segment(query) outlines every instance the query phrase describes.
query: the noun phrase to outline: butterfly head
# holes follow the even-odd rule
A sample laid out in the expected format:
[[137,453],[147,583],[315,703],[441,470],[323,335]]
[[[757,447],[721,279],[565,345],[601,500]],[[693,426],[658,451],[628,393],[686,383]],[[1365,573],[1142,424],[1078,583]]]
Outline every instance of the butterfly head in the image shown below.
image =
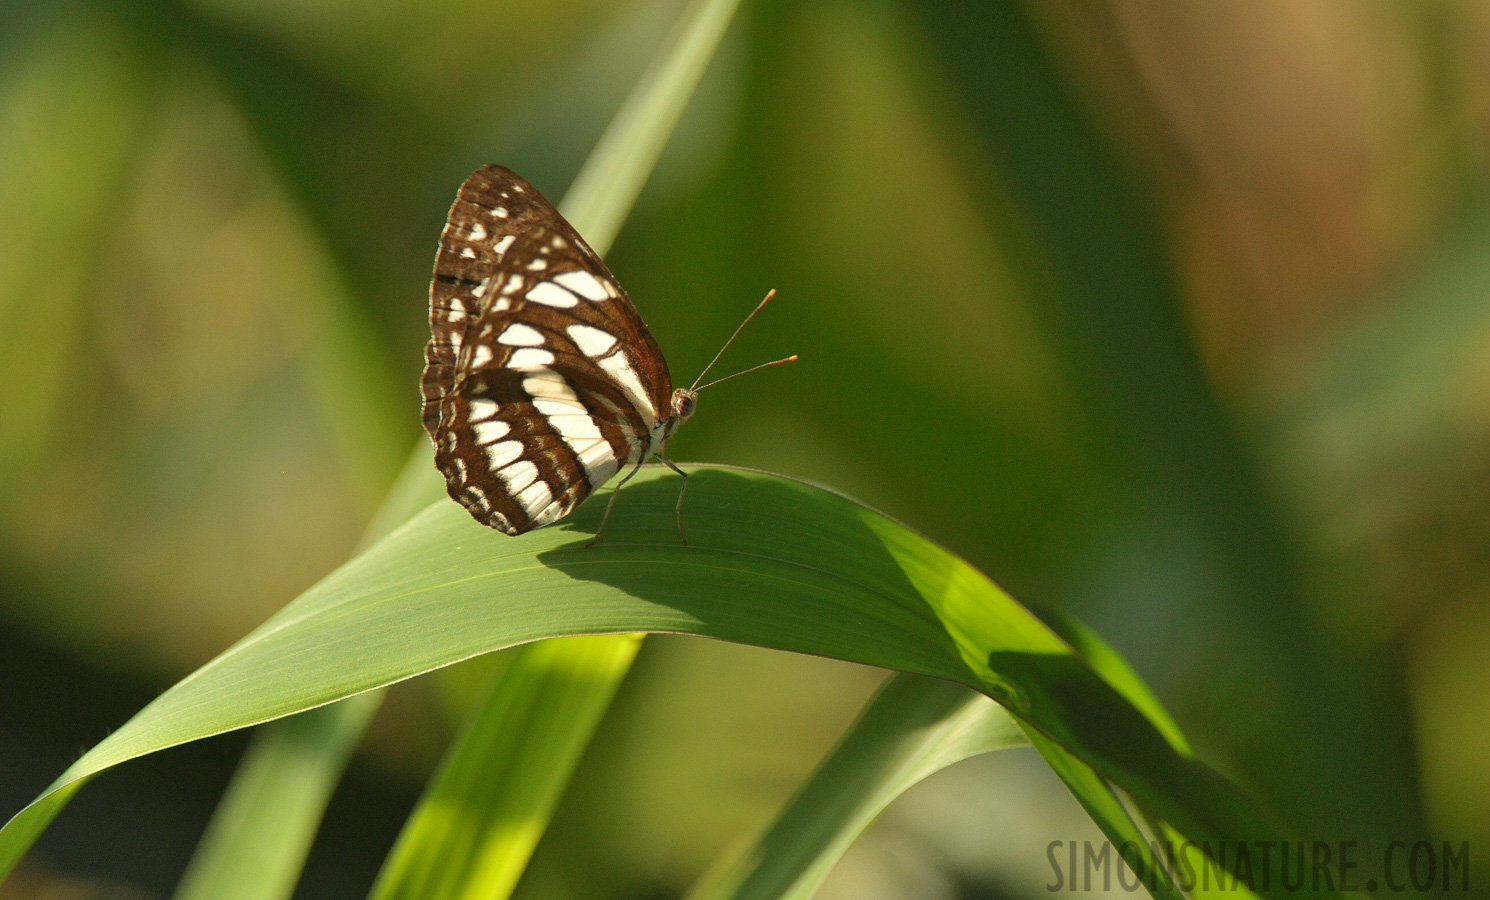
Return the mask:
[[692,389],[678,388],[673,391],[671,405],[672,409],[673,429],[687,421],[692,415],[696,407],[697,391]]

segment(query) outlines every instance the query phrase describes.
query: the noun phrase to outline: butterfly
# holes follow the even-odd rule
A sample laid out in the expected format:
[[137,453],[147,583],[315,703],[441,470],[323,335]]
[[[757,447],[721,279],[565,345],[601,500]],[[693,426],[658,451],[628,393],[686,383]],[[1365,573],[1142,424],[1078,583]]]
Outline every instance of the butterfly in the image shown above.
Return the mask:
[[[430,333],[422,382],[423,423],[434,445],[436,466],[445,478],[447,492],[479,522],[514,536],[562,519],[623,468],[631,469],[612,495],[592,544],[598,539],[621,487],[654,455],[683,478],[676,507],[678,534],[683,543],[682,508],[688,476],[663,454],[666,440],[695,412],[698,391],[709,385],[674,388],[665,358],[639,313],[600,258],[558,211],[532,185],[505,167],[487,164],[462,184],[442,234],[430,290]],[[773,290],[735,331],[735,336],[774,295]],[[735,374],[795,360],[795,355]]]

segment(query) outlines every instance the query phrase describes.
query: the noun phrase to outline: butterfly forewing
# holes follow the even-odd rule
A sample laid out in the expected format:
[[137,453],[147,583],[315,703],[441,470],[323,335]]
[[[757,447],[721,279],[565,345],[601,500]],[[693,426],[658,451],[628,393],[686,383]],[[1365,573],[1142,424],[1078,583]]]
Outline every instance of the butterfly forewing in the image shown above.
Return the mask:
[[424,424],[435,445],[436,465],[445,477],[448,492],[481,522],[513,535],[544,525],[568,513],[621,468],[638,462],[655,448],[660,422],[669,415],[672,387],[665,361],[638,313],[601,260],[536,189],[504,167],[486,165],[462,185],[442,236],[431,287],[431,331],[422,386]]

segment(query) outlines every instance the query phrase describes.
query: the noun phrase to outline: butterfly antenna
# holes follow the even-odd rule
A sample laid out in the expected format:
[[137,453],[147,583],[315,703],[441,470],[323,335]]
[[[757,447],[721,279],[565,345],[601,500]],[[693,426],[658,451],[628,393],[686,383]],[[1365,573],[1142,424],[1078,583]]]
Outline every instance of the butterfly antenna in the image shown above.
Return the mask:
[[764,368],[798,360],[798,355],[794,355],[781,359],[761,364],[700,386],[689,389],[695,392],[742,375]]
[[[711,368],[722,356],[725,351],[738,336],[746,325],[758,314],[776,294],[776,290],[772,288],[758,305],[741,323],[730,337],[721,348],[716,355],[700,374],[689,390],[692,391],[699,390],[699,383]],[[783,362],[788,360],[782,360],[778,362]],[[710,384],[718,383],[717,381]]]

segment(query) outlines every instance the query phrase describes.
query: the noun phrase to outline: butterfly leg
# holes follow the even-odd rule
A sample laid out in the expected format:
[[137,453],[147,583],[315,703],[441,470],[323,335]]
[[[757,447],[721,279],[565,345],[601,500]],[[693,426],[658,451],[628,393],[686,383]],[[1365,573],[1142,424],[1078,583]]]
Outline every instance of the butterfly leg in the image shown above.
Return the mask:
[[621,489],[640,469],[642,463],[640,460],[634,468],[617,484],[609,499],[599,527],[590,541],[585,544],[586,549],[594,546],[600,538]]
[[689,546],[683,531],[681,514],[687,485],[688,475],[671,461],[659,453],[654,455],[683,478],[676,506],[676,518],[678,534],[681,542],[684,546]]

